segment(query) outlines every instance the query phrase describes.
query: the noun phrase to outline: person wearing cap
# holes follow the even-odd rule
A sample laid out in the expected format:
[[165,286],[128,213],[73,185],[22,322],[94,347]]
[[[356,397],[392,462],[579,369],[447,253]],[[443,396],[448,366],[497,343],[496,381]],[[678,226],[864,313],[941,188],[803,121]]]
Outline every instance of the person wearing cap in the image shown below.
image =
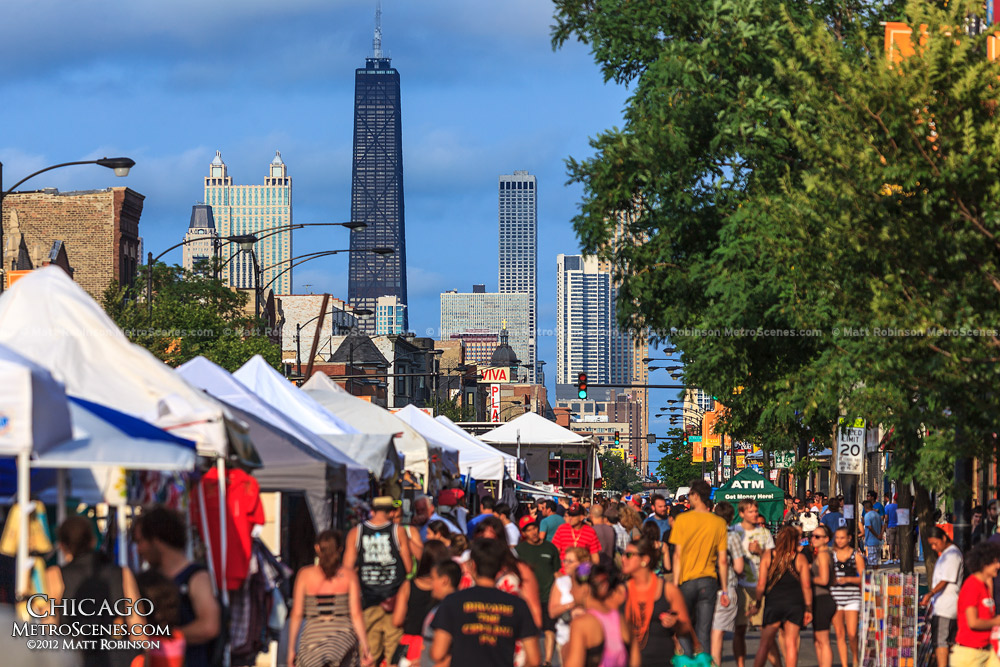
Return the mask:
[[594,563],[598,563],[601,545],[597,534],[592,527],[584,524],[585,511],[581,504],[573,502],[566,511],[566,522],[557,529],[552,541],[553,545],[559,550],[561,560],[564,556],[566,549],[570,547],[583,547],[589,552]]
[[560,552],[554,545],[541,537],[537,521],[526,515],[520,521],[521,540],[515,548],[518,558],[532,569],[538,584],[540,597],[542,604],[542,630],[544,638],[543,664],[551,664],[555,646],[555,621],[549,616],[548,605],[555,576],[561,569]]
[[357,569],[361,587],[361,602],[370,652],[376,664],[384,657],[388,660],[393,657],[402,635],[402,629],[395,626],[392,621],[396,594],[412,566],[412,558],[408,541],[401,526],[393,522],[391,516],[397,504],[391,496],[379,496],[372,501],[372,517],[350,530],[345,541],[344,567]]

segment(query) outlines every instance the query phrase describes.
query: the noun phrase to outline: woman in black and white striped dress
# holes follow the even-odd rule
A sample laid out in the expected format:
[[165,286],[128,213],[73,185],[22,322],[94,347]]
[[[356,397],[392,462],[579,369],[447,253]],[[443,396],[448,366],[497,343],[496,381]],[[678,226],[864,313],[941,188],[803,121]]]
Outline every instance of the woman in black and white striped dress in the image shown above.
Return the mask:
[[[846,527],[839,527],[835,534],[835,548],[832,550],[836,581],[829,589],[837,608],[833,618],[833,626],[837,635],[837,645],[841,665],[858,665],[858,641],[859,619],[862,599],[861,592],[861,579],[863,575],[865,564],[864,556],[850,545],[850,530]],[[851,662],[847,661],[849,650],[852,658]]]
[[[372,664],[361,607],[359,579],[353,569],[342,567],[343,536],[339,531],[327,530],[318,535],[315,548],[320,564],[303,567],[296,575],[289,631],[288,665],[298,667],[355,667]],[[304,618],[306,622],[305,629],[298,635]]]

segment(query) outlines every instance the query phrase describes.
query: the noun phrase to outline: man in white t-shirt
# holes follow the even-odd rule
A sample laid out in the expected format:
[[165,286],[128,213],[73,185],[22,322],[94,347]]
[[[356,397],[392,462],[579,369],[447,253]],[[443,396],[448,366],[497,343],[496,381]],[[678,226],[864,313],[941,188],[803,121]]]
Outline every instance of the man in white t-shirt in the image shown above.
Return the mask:
[[938,527],[934,527],[930,530],[928,541],[931,547],[939,556],[934,566],[931,589],[921,600],[922,605],[932,604],[931,633],[938,667],[948,667],[950,646],[954,643],[957,629],[957,608],[959,588],[963,573],[963,556],[958,547],[954,545],[946,532]]
[[760,625],[763,612],[763,604],[755,617],[750,618],[747,614],[748,609],[755,600],[755,592],[761,560],[764,553],[775,548],[773,537],[765,526],[757,526],[759,512],[757,501],[750,499],[739,500],[738,511],[741,521],[732,530],[740,539],[743,551],[744,565],[737,590],[737,615],[733,643],[733,649],[737,667],[744,667],[746,652],[746,633],[749,624]]

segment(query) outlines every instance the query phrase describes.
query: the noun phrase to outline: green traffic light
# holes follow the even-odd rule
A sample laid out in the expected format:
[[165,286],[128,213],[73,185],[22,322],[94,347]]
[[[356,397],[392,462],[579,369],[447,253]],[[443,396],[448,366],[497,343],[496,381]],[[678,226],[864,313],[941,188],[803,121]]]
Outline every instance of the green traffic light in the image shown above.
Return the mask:
[[586,399],[587,397],[587,391],[582,389],[578,391],[578,398],[582,399]]

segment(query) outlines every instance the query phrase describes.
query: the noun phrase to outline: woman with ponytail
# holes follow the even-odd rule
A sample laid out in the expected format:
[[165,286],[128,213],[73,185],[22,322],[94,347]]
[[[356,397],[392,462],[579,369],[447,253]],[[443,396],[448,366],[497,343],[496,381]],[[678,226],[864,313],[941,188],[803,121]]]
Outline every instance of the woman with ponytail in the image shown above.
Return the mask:
[[573,596],[577,604],[583,607],[585,612],[575,617],[570,626],[570,637],[566,652],[565,667],[640,667],[642,662],[638,646],[632,631],[618,607],[623,581],[617,568],[607,558],[596,564],[586,562],[579,564],[573,576]]
[[[315,549],[319,564],[302,567],[296,575],[289,629],[288,665],[298,667],[356,667],[373,663],[369,650],[361,606],[360,583],[354,569],[344,567],[342,563],[344,540],[342,533],[335,530],[325,530],[317,537]],[[300,638],[299,632],[304,618],[308,621]]]

